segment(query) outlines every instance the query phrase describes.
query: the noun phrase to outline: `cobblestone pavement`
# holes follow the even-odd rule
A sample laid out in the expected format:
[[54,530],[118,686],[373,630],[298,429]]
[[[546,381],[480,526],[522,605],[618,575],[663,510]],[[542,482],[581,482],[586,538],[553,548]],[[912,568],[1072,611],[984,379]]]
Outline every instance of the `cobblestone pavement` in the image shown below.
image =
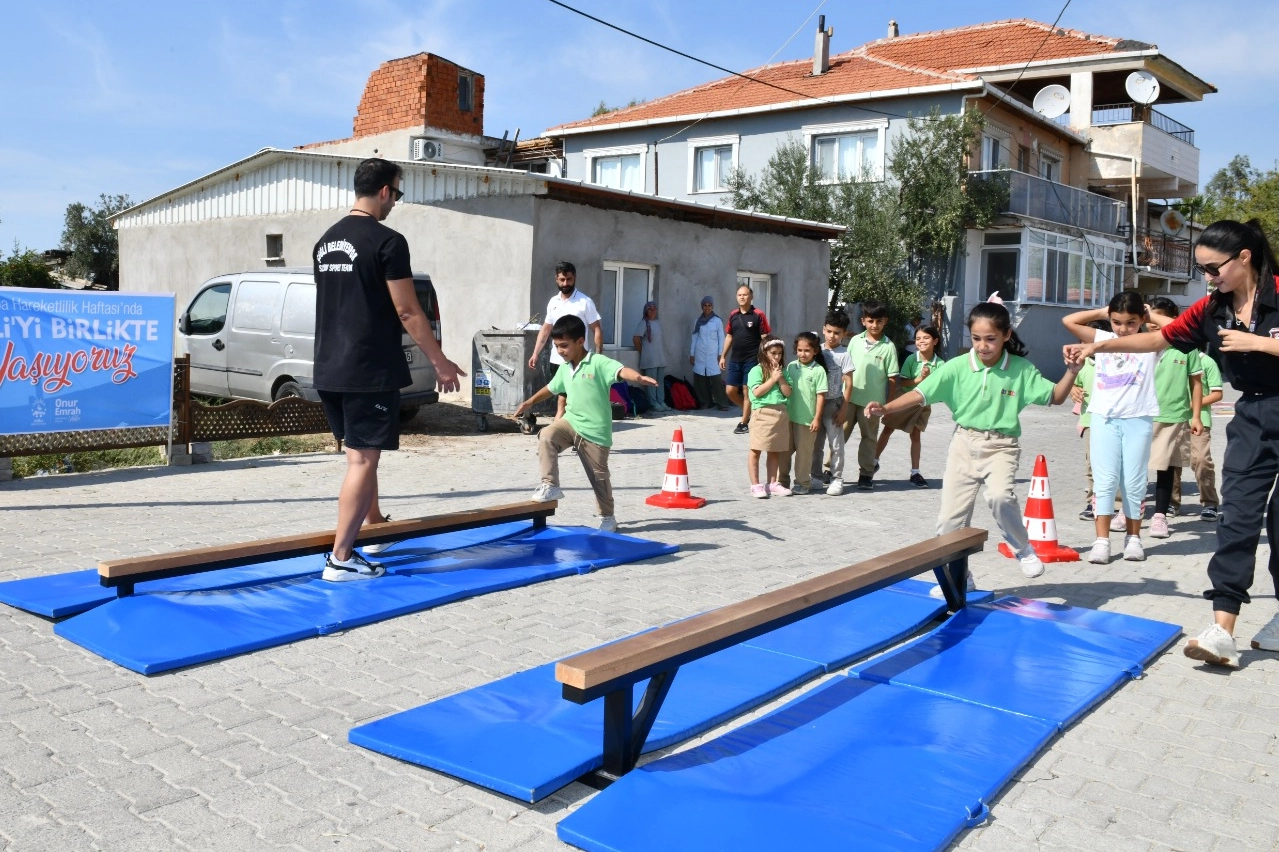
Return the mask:
[[[621,424],[611,461],[622,531],[678,543],[675,556],[497,593],[374,625],[149,678],[129,672],[53,635],[49,621],[0,606],[0,847],[16,850],[382,850],[535,850],[564,848],[555,838],[555,823],[596,793],[576,783],[535,807],[348,745],[350,727],[650,626],[754,595],[931,535],[940,493],[905,483],[907,440],[895,436],[874,492],[755,501],[746,497],[745,437],[732,435],[732,416],[691,414]],[[1245,649],[1240,670],[1228,673],[1199,666],[1175,648],[1056,739],[994,801],[991,821],[957,839],[960,849],[1183,850],[1275,849],[1279,843],[1279,658]],[[0,483],[4,580],[90,567],[98,560],[330,528],[343,466],[339,457],[318,454],[170,469],[138,469]],[[1213,527],[1184,515],[1167,541],[1150,541],[1147,562],[1056,565],[1030,583],[991,547],[972,562],[981,587],[1171,621],[1196,634],[1211,618],[1201,593]],[[536,483],[535,440],[521,434],[492,432],[444,439],[411,451],[388,454],[382,468],[384,507],[399,518],[523,500]],[[1026,413],[1022,475],[1028,479],[1034,453],[1047,454],[1062,542],[1084,548],[1092,541],[1089,525],[1075,518],[1083,503],[1082,448],[1065,411],[1038,409]],[[642,503],[660,484],[673,427],[683,424],[694,492],[711,500],[700,512],[661,511]],[[589,524],[593,505],[581,470],[571,458],[563,466],[567,495],[555,520]],[[1243,644],[1276,610],[1264,566],[1239,624]],[[950,418],[939,408],[924,439],[924,471],[937,486],[948,441]],[[1221,459],[1225,422],[1218,419],[1213,452]],[[990,527],[989,513],[979,504],[974,524]]]

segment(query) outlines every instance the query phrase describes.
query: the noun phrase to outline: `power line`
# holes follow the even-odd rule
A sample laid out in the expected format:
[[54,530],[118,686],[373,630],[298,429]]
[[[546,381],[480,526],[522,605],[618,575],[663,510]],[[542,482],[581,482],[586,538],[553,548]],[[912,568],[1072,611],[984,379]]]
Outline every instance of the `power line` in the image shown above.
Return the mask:
[[[1056,31],[1058,24],[1073,0],[1066,1],[1038,46],[1022,67],[1011,85],[1005,88],[1010,93],[1020,81],[1025,72],[1044,47],[1049,39]],[[984,120],[999,102],[995,101],[983,116]]]

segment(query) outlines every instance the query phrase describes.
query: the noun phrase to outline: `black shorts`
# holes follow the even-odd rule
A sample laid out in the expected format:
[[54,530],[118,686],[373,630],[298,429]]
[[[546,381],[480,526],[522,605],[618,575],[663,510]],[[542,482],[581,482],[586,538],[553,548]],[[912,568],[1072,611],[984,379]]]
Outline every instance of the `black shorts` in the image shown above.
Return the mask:
[[334,436],[350,449],[374,450],[397,450],[399,445],[399,425],[400,391],[356,392],[321,391],[319,395],[327,419]]

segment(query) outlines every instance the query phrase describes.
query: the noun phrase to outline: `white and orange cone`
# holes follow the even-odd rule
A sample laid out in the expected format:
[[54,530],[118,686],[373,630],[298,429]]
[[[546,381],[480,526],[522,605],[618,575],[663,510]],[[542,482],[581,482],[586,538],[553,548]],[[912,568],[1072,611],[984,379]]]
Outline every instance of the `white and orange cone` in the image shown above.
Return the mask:
[[646,498],[647,504],[664,508],[693,509],[701,508],[707,501],[703,498],[696,498],[691,495],[682,428],[678,426],[674,431],[661,493]]
[[[1031,545],[1042,562],[1058,562],[1079,561],[1078,551],[1059,545],[1049,483],[1045,455],[1038,455],[1035,461],[1029,493],[1024,512],[1024,520]],[[1001,543],[998,550],[1007,557],[1016,558],[1006,543]]]

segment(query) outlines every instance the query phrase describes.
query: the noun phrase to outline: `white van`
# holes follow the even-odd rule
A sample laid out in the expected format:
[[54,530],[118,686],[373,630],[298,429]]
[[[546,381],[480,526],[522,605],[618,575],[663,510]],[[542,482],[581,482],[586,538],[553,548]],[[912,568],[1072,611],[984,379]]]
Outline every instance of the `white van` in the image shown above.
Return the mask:
[[[313,387],[313,359],[316,293],[312,269],[279,268],[217,276],[203,285],[178,320],[179,348],[191,357],[191,391],[212,397],[250,399],[271,402],[290,395],[318,401],[318,394]],[[422,405],[438,401],[435,368],[407,333],[402,334],[402,347],[410,368],[412,384],[401,390],[401,420],[410,420]],[[437,340],[442,340],[438,301],[429,275],[414,272],[415,290]]]

